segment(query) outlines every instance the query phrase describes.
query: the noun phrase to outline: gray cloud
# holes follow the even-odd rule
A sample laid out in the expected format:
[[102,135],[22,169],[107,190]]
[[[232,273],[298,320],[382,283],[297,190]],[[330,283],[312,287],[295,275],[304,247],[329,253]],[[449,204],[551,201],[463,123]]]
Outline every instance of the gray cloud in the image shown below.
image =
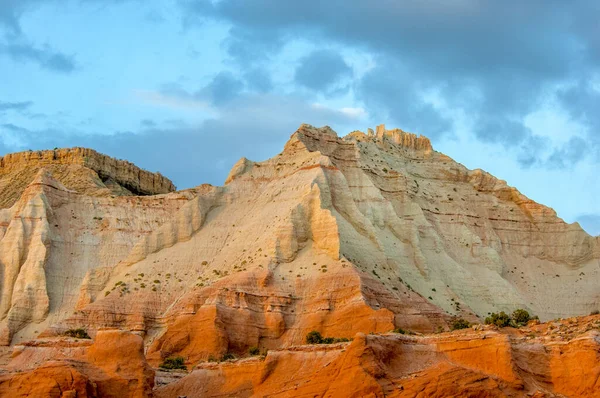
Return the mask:
[[273,83],[269,74],[265,69],[257,67],[250,69],[246,69],[244,72],[244,79],[249,89],[256,92],[263,93],[271,91],[273,88]]
[[222,184],[233,164],[240,158],[244,156],[254,160],[265,160],[280,151],[290,135],[304,122],[319,125],[330,125],[342,134],[351,130],[354,120],[344,113],[333,109],[313,106],[296,97],[270,94],[245,94],[237,97],[220,108],[220,115],[196,125],[191,125],[182,120],[159,121],[146,119],[140,121],[140,130],[135,132],[122,132],[109,135],[93,134],[66,128],[59,130],[54,129],[32,130],[12,124],[4,127],[12,133],[18,133],[22,143],[17,147],[3,141],[0,134],[0,145],[11,151],[27,149],[43,149],[76,146],[90,147],[112,156],[131,161],[149,170],[158,171],[171,178],[180,189],[205,183]]
[[[538,140],[524,124],[526,116],[540,107],[559,85],[569,83],[600,68],[600,28],[597,23],[600,13],[598,2],[591,0],[582,0],[571,3],[555,0],[541,0],[500,2],[488,0],[427,1],[409,0],[402,1],[336,0],[326,2],[311,0],[301,2],[222,0],[217,2],[203,1],[181,1],[188,23],[212,18],[228,23],[232,26],[226,45],[239,61],[256,62],[256,58],[272,57],[290,39],[300,38],[321,44],[345,45],[360,51],[365,51],[384,61],[357,83],[356,98],[366,103],[370,114],[381,113],[392,119],[422,129],[423,134],[438,135],[450,132],[450,122],[438,110],[419,100],[419,94],[426,88],[437,90],[450,109],[462,111],[469,116],[477,127],[476,136],[483,141],[514,148]],[[590,98],[586,105],[590,112],[573,114],[574,118],[585,117],[589,118],[596,102]],[[530,164],[540,164],[539,159],[530,160]],[[398,77],[396,65],[403,65]],[[388,87],[406,90],[398,93]],[[591,89],[589,83],[584,83],[585,90]]]
[[37,64],[43,68],[56,72],[67,73],[73,72],[76,68],[76,64],[73,56],[64,54],[56,51],[48,46],[41,47],[37,47],[31,44],[20,44],[12,43],[10,44],[0,44],[0,54],[3,54],[18,62],[32,62]]
[[380,60],[379,65],[367,73],[358,83],[355,88],[356,95],[364,101],[372,115],[380,120],[386,120],[407,130],[421,133],[430,137],[435,138],[451,131],[453,123],[451,119],[445,117],[429,103],[423,100],[422,95],[423,87],[413,75],[405,70],[400,64]]
[[32,101],[18,102],[6,102],[0,101],[0,112],[10,110],[19,112],[24,111],[31,107],[33,103]]
[[199,98],[205,98],[215,105],[218,106],[222,105],[230,101],[237,96],[244,89],[244,83],[235,77],[231,72],[223,71],[218,74],[201,90],[195,95]]
[[333,87],[343,79],[351,77],[353,72],[351,67],[347,64],[339,53],[333,50],[325,50],[323,49],[314,51],[299,60],[299,64],[295,72],[295,81],[300,85],[315,91],[326,92],[330,92]]

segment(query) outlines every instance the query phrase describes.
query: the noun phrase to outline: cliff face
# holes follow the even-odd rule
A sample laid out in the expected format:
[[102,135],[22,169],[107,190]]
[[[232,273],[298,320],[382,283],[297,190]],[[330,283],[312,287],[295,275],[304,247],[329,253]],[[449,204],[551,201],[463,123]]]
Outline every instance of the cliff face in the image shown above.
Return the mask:
[[214,397],[229,396],[243,397],[264,396],[303,397],[325,396],[330,397],[545,397],[600,397],[598,378],[600,374],[599,356],[600,342],[598,328],[600,320],[596,318],[572,319],[568,322],[529,326],[521,330],[484,328],[424,336],[408,336],[389,333],[380,335],[357,334],[351,343],[315,346],[305,345],[267,353],[263,358],[257,357],[219,363],[202,363],[186,376],[179,380],[158,388],[154,395],[159,398],[190,396]]
[[[278,351],[303,343],[307,333],[315,329],[327,336],[352,338],[358,333],[383,333],[398,327],[424,333],[447,329],[454,315],[477,323],[490,312],[525,308],[544,320],[590,313],[600,307],[600,238],[587,235],[577,224],[566,224],[550,209],[532,201],[507,184],[480,170],[470,170],[433,149],[427,138],[383,127],[340,137],[330,128],[302,125],[291,137],[280,154],[261,163],[243,158],[233,167],[223,187],[203,185],[187,191],[138,196],[133,193],[173,188],[157,176],[149,177],[130,164],[102,158],[94,160],[66,151],[62,161],[34,159],[31,167],[9,166],[19,163],[4,161],[6,198],[18,195],[11,208],[0,209],[0,344],[16,345],[34,338],[55,338],[69,329],[84,328],[94,339],[106,328],[119,328],[142,336],[148,362],[154,367],[170,356],[183,356],[188,367],[228,353],[245,356],[251,346]],[[469,373],[440,361],[440,373],[430,373],[432,382],[465,376],[478,386],[479,365],[467,366]],[[520,378],[504,367],[481,388],[518,389]],[[391,358],[398,348],[373,349],[370,336],[356,355]],[[437,359],[443,342],[421,341],[417,351],[430,350]],[[278,366],[257,364],[240,372],[267,374]],[[274,384],[237,394],[271,394],[282,388]],[[507,344],[504,337],[494,338],[478,357]],[[388,387],[367,380],[371,390],[356,393],[378,395]],[[460,359],[460,354],[444,348],[442,355]],[[380,373],[405,374],[393,367]],[[241,376],[233,377],[247,387],[249,381]],[[199,377],[212,379],[211,372],[203,371]],[[426,388],[416,383],[409,392]],[[213,394],[223,393],[228,386],[221,386]],[[451,396],[456,390],[439,390]],[[376,365],[365,362],[367,370]]]
[[53,176],[68,188],[78,192],[96,196],[121,195],[151,195],[167,193],[174,191],[175,187],[171,181],[158,173],[152,173],[141,169],[129,162],[115,159],[86,148],[70,148],[41,151],[32,151],[9,154],[0,159],[0,207],[10,207],[20,196],[23,191],[40,169],[44,168],[51,172]]

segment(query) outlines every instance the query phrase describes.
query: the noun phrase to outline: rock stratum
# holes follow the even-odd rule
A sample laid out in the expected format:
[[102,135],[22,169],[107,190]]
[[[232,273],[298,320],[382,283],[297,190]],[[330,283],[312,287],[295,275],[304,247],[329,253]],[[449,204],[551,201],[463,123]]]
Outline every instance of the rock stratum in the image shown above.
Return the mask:
[[[585,315],[600,308],[600,238],[590,236],[576,224],[566,224],[552,209],[536,203],[483,170],[470,170],[433,149],[428,138],[384,127],[340,137],[332,129],[301,125],[278,156],[260,163],[243,158],[235,164],[223,187],[204,185],[178,192],[168,179],[83,148],[13,154],[0,159],[0,344],[6,346],[0,392],[15,391],[14,396],[114,396],[125,388],[131,396],[506,396],[541,394],[537,396],[593,396],[597,389],[598,326],[589,319],[573,319],[593,326],[558,344],[536,337],[517,337],[503,330],[484,330],[447,334],[429,334],[445,329],[456,316],[478,324],[490,312],[526,309],[543,321]],[[151,370],[170,357],[182,357],[192,372],[183,378]],[[350,343],[313,347],[300,346],[313,329],[327,336],[355,339]],[[206,362],[227,355],[246,357],[250,346],[269,352],[266,357],[216,364]],[[65,331],[84,328],[94,342],[64,338]],[[414,331],[419,336],[398,336],[385,334],[396,327]],[[27,389],[39,379],[40,391]]]
[[69,148],[40,151],[31,151],[9,154],[0,158],[0,208],[12,206],[19,198],[25,189],[33,180],[40,169],[45,169],[52,173],[53,177],[69,189],[91,196],[154,195],[172,192],[177,189],[170,180],[159,173],[152,173],[142,169],[129,162],[115,159],[86,148]]

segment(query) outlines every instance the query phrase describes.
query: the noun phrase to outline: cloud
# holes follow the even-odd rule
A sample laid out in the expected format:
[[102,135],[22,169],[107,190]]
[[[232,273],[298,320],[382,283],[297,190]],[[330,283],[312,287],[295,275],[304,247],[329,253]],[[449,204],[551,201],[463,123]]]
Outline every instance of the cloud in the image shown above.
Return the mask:
[[279,152],[291,134],[303,123],[333,126],[341,135],[354,129],[355,116],[347,110],[338,110],[325,107],[316,107],[297,97],[285,95],[245,93],[220,106],[219,115],[194,124],[181,120],[158,120],[144,119],[140,121],[140,129],[134,132],[118,132],[108,135],[95,134],[65,126],[60,130],[50,128],[37,130],[28,129],[14,124],[0,126],[0,144],[10,151],[29,149],[42,149],[77,146],[90,147],[114,157],[129,160],[146,169],[160,172],[172,179],[179,188],[192,187],[206,182],[218,185],[223,183],[230,169],[239,158],[246,157],[255,160],[264,160]]
[[30,62],[38,64],[42,68],[56,72],[65,73],[72,73],[76,68],[76,64],[73,56],[64,54],[53,50],[50,46],[37,47],[31,44],[24,44],[10,43],[8,44],[0,44],[0,54],[7,56],[13,60],[19,62]]
[[[600,7],[595,0],[580,0],[575,5],[555,0],[507,1],[480,0],[426,1],[415,0],[374,2],[367,0],[349,0],[286,2],[275,0],[221,0],[217,1],[181,1],[187,23],[201,22],[211,18],[230,25],[230,35],[224,44],[240,63],[254,63],[258,60],[273,57],[291,40],[300,40],[325,46],[341,46],[376,57],[379,61],[374,69],[357,78],[355,98],[365,104],[369,114],[380,114],[383,118],[434,137],[452,133],[453,122],[440,107],[422,98],[424,91],[435,91],[448,112],[465,114],[475,127],[475,136],[484,142],[517,148],[539,140],[525,124],[526,117],[544,104],[560,88],[589,75],[600,67],[600,28],[597,23]],[[301,64],[296,75],[298,84],[312,88],[326,85],[335,74],[328,74],[328,68],[323,68],[323,76]],[[589,97],[586,113],[573,114],[574,118],[586,117],[591,120],[596,100]],[[576,96],[589,89],[589,82],[585,81]]]
[[205,98],[213,104],[217,106],[223,105],[238,96],[244,87],[244,83],[233,75],[231,72],[226,71],[222,71],[215,76],[206,86],[193,95],[198,98]]
[[6,102],[0,101],[0,112],[12,110],[13,111],[21,112],[26,110],[30,108],[33,103],[32,101],[18,102]]
[[243,76],[246,84],[249,89],[256,92],[263,93],[270,92],[273,88],[273,83],[270,75],[265,69],[256,67],[249,69],[245,69]]
[[585,214],[578,217],[576,221],[590,234],[594,236],[600,236],[600,214]]
[[400,126],[404,129],[421,133],[432,138],[436,138],[451,131],[453,127],[453,121],[447,117],[431,103],[426,100],[422,94],[426,88],[399,64],[380,59],[378,65],[365,74],[355,87],[355,93],[366,105],[370,114],[381,120]]
[[329,92],[338,83],[342,80],[352,76],[352,68],[348,65],[340,54],[333,50],[316,50],[305,56],[300,59],[298,67],[296,68],[294,78],[296,83],[317,92]]

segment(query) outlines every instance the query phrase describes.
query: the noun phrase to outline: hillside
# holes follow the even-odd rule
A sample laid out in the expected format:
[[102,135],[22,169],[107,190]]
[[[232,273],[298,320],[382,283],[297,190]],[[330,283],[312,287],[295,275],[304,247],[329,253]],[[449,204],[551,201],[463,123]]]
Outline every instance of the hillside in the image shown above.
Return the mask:
[[[2,270],[0,308],[0,344],[22,346],[43,364],[63,349],[43,349],[39,346],[62,347],[65,331],[82,327],[94,339],[110,339],[108,328],[139,335],[130,342],[133,352],[143,351],[139,366],[157,366],[167,357],[182,355],[188,368],[228,353],[243,357],[253,345],[262,350],[279,350],[276,363],[308,354],[289,348],[304,343],[307,332],[318,329],[323,335],[355,339],[348,348],[359,359],[371,354],[386,364],[382,372],[392,379],[412,372],[385,361],[405,349],[396,337],[355,337],[401,328],[424,334],[446,329],[455,316],[479,323],[491,312],[525,309],[545,320],[585,315],[600,308],[600,238],[590,236],[577,225],[564,223],[551,208],[535,203],[504,182],[481,170],[470,170],[432,148],[428,138],[384,127],[340,137],[330,128],[302,125],[291,137],[280,154],[261,163],[242,158],[232,169],[223,187],[204,185],[177,193],[169,180],[84,148],[6,155],[0,164],[0,199],[6,208],[0,210],[0,263]],[[211,380],[215,371],[228,373],[228,365],[210,366],[157,391],[158,396],[179,396],[200,380]],[[234,369],[243,376],[230,376],[249,384],[246,374],[267,374],[279,366],[251,361]],[[517,391],[522,376],[485,368],[491,383],[514,383],[500,391]],[[424,346],[407,350],[430,351],[435,363],[449,355],[434,337],[416,341]],[[343,348],[332,348],[325,355],[345,366]],[[453,377],[454,368],[441,365],[432,378]],[[509,344],[503,334],[484,344]],[[271,386],[254,393],[273,394],[283,387]],[[25,365],[14,359],[6,370],[12,372]],[[84,365],[90,358],[84,346],[78,356]],[[312,387],[305,394],[315,393],[322,387]],[[207,396],[218,396],[220,386]],[[479,363],[466,368],[482,370]],[[394,390],[393,384],[380,387]]]

